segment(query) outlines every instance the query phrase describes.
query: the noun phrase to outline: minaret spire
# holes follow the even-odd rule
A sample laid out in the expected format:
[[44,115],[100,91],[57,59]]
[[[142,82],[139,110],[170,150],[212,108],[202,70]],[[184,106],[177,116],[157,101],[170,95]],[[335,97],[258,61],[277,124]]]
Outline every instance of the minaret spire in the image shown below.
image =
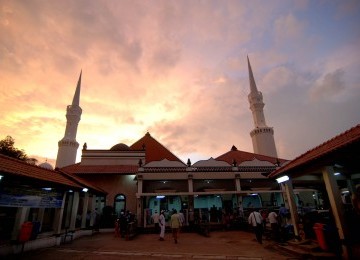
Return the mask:
[[273,134],[274,134],[273,128],[266,125],[264,112],[263,109],[265,105],[263,101],[263,97],[261,92],[257,90],[257,88],[248,56],[247,57],[249,74],[250,92],[248,98],[250,105],[250,109],[252,112],[254,124],[255,129],[250,132],[252,139],[254,153],[265,155],[277,158],[276,148]]
[[249,75],[250,91],[256,93],[258,92],[257,88],[253,74],[251,66],[248,55],[247,57],[248,67]]
[[58,151],[56,163],[56,167],[61,168],[75,163],[76,159],[77,151],[79,144],[76,139],[78,124],[81,118],[82,110],[79,105],[80,101],[81,80],[82,74],[81,70],[76,89],[73,99],[72,104],[67,106],[66,118],[67,120],[65,132],[64,136],[58,143]]
[[73,98],[72,105],[73,106],[79,106],[80,98],[81,83],[82,71],[83,70],[81,70],[77,85],[75,93]]

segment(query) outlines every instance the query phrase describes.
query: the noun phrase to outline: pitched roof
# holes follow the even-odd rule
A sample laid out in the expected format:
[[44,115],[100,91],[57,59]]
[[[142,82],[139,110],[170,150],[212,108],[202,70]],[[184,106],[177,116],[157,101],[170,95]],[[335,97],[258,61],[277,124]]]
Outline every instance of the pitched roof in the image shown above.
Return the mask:
[[130,146],[131,151],[132,150],[141,150],[145,149],[146,153],[146,163],[148,163],[152,161],[160,161],[164,159],[167,159],[171,161],[177,161],[182,162],[181,160],[172,153],[164,146],[151,136],[149,132],[147,132],[144,137],[143,137]]
[[[281,174],[289,171],[293,171],[299,168],[325,158],[325,157],[337,152],[341,152],[335,158],[340,160],[341,155],[348,157],[348,155],[346,155],[341,151],[350,146],[355,145],[359,148],[360,142],[360,123],[354,127],[335,137],[312,149],[294,159],[284,166],[276,170],[269,175],[269,177],[274,177]],[[358,159],[355,159],[355,156],[359,157],[359,149],[351,149],[350,152],[352,157],[351,161],[355,163],[359,161]]]
[[138,170],[139,166],[137,165],[81,165],[81,163],[76,164],[64,167],[60,170],[67,172],[68,173],[80,175],[91,174],[136,174]]
[[60,173],[56,171],[51,170],[39,167],[39,166],[29,164],[23,161],[0,154],[0,172],[11,175],[16,176],[25,177],[37,180],[49,182],[73,187],[78,188],[83,188],[79,184],[67,178]]
[[95,186],[91,183],[86,180],[74,175],[75,174],[70,174],[61,170],[58,171],[62,173],[62,174],[67,176],[69,178],[83,187],[85,187],[84,186],[93,190],[94,191],[101,192],[99,193],[107,194],[107,192],[100,188],[96,186]]
[[228,162],[229,164],[233,164],[234,160],[235,160],[238,165],[245,161],[252,161],[253,159],[257,159],[261,161],[267,161],[272,163],[273,164],[286,162],[287,160],[258,154],[237,150],[238,149],[234,146],[233,146],[230,151],[216,158],[216,160],[220,160]]

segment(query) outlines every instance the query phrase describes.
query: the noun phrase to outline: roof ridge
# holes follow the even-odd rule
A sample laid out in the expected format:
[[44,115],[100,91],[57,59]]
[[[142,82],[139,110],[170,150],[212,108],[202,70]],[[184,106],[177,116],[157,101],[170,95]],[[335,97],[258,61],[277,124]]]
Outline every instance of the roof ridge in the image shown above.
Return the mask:
[[[293,161],[294,161],[300,158],[313,151],[323,147],[332,142],[339,141],[340,143],[340,140],[338,140],[340,137],[348,135],[349,133],[353,133],[353,132],[357,127],[360,130],[360,124],[357,125],[341,133],[326,141],[305,152],[292,160]],[[346,141],[348,142],[343,143],[343,145],[350,142],[354,139],[356,139],[357,134],[354,137],[348,140]],[[359,134],[358,134],[360,137],[360,131]],[[320,154],[320,151],[319,152]]]
[[1,157],[4,157],[4,159],[8,159],[16,162],[19,163],[29,166],[39,169],[48,171],[53,172],[57,170],[53,169],[55,170],[51,170],[46,168],[41,167],[38,165],[29,163],[26,161],[16,158],[2,154],[0,154]]

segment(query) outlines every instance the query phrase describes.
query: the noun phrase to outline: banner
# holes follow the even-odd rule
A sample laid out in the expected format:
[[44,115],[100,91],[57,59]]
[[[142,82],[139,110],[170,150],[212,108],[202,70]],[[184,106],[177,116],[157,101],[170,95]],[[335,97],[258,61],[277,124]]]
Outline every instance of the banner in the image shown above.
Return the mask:
[[5,207],[21,207],[44,208],[61,208],[63,197],[62,193],[50,190],[51,191],[40,189],[30,188],[24,189],[24,187],[4,187],[0,189],[0,206]]

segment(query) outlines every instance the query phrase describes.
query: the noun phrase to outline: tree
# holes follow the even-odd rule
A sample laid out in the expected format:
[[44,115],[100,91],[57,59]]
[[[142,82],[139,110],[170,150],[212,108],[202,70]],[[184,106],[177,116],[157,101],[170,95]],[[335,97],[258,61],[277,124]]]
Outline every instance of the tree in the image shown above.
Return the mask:
[[0,154],[19,159],[24,161],[28,161],[29,159],[26,154],[24,150],[20,150],[14,147],[15,140],[10,136],[7,136],[5,139],[1,140],[0,141]]

